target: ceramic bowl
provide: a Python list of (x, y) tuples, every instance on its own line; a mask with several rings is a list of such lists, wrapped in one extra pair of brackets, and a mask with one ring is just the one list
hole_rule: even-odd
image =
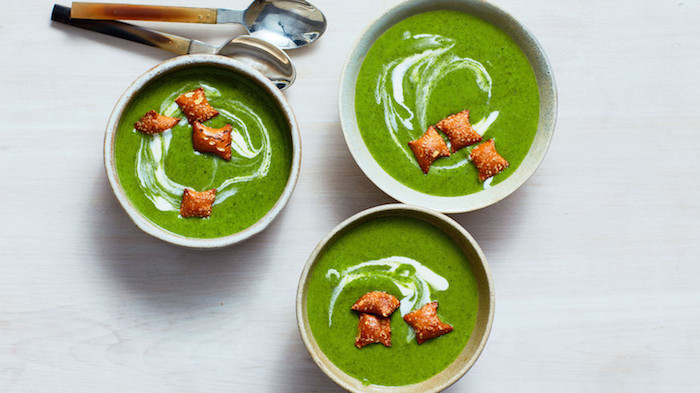
[[(492, 326), (494, 315), (494, 291), (490, 271), (484, 254), (472, 236), (459, 224), (443, 214), (425, 208), (400, 204), (388, 204), (369, 209), (350, 217), (335, 228), (319, 243), (309, 258), (303, 270), (298, 286), (296, 302), (297, 323), (303, 341), (313, 360), (326, 375), (343, 388), (351, 392), (414, 393), (438, 392), (453, 384), (467, 372), (474, 364), (484, 348)], [(468, 342), (456, 359), (444, 370), (425, 381), (409, 385), (395, 386), (365, 385), (359, 380), (347, 374), (331, 362), (318, 345), (311, 330), (307, 313), (307, 298), (310, 275), (317, 261), (327, 248), (351, 229), (370, 220), (388, 216), (411, 217), (419, 219), (431, 224), (451, 237), (463, 251), (470, 263), (476, 279), (479, 297), (477, 315), (474, 329)]]
[[(301, 153), (301, 140), (295, 116), (284, 96), (277, 87), (259, 72), (231, 58), (215, 55), (187, 55), (168, 60), (149, 70), (135, 80), (126, 90), (116, 104), (107, 125), (104, 143), (104, 160), (108, 179), (116, 197), (128, 215), (139, 228), (150, 235), (170, 243), (191, 248), (215, 248), (230, 245), (244, 240), (264, 230), (280, 212), (289, 200), (297, 181), (300, 169)], [(280, 197), (270, 210), (259, 220), (251, 226), (237, 233), (217, 238), (198, 238), (188, 237), (171, 232), (155, 224), (142, 214), (128, 198), (121, 184), (116, 168), (114, 144), (118, 126), (124, 112), (134, 98), (151, 82), (168, 73), (178, 70), (201, 66), (220, 68), (243, 76), (253, 82), (277, 104), (289, 127), (292, 144), (292, 163), (289, 177)]]
[[(354, 159), (367, 177), (386, 193), (397, 200), (405, 203), (427, 207), (440, 212), (453, 213), (473, 211), (490, 205), (499, 201), (512, 193), (523, 184), (535, 171), (545, 156), (554, 131), (557, 111), (557, 96), (554, 78), (547, 57), (535, 38), (524, 26), (506, 12), (485, 0), (412, 0), (400, 4), (382, 15), (366, 29), (352, 49), (344, 68), (340, 84), (339, 103), (340, 118), (345, 140)], [(503, 181), (488, 189), (464, 196), (446, 197), (426, 194), (408, 187), (392, 177), (375, 161), (363, 140), (357, 124), (355, 106), (355, 86), (363, 60), (373, 44), (384, 32), (397, 23), (413, 15), (434, 10), (452, 10), (464, 12), (480, 18), (494, 25), (509, 35), (526, 55), (535, 74), (540, 96), (540, 108), (538, 128), (529, 152), (516, 171)]]

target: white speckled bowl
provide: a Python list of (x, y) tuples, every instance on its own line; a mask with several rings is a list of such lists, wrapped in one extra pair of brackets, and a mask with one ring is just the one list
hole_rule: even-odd
[[(341, 387), (351, 392), (366, 393), (432, 393), (441, 391), (459, 380), (474, 364), (485, 347), (493, 323), (495, 302), (495, 296), (490, 271), (484, 254), (472, 236), (455, 221), (445, 215), (422, 207), (399, 204), (389, 204), (368, 209), (349, 218), (337, 226), (319, 243), (310, 256), (303, 270), (298, 286), (296, 304), (296, 310), (298, 327), (304, 343), (313, 360), (324, 373)], [(337, 367), (322, 351), (315, 339), (309, 323), (307, 312), (307, 298), (310, 273), (325, 249), (350, 230), (363, 223), (374, 219), (389, 216), (399, 216), (416, 218), (431, 224), (451, 237), (466, 255), (476, 279), (479, 298), (475, 326), (467, 344), (459, 355), (445, 370), (422, 382), (400, 386), (365, 385), (359, 380), (347, 374)]]
[[(230, 245), (244, 240), (264, 230), (280, 212), (291, 196), (299, 175), (301, 158), (301, 138), (293, 111), (280, 90), (259, 72), (231, 58), (215, 55), (187, 55), (168, 60), (149, 70), (134, 81), (117, 102), (108, 122), (104, 143), (104, 158), (107, 175), (111, 186), (118, 200), (128, 215), (139, 228), (150, 235), (170, 243), (191, 248), (216, 248)], [(188, 237), (171, 232), (156, 225), (141, 213), (130, 201), (123, 189), (116, 168), (114, 146), (116, 133), (122, 114), (134, 97), (138, 95), (142, 89), (152, 81), (167, 73), (180, 69), (202, 65), (225, 69), (244, 76), (254, 82), (276, 102), (288, 123), (292, 145), (292, 165), (287, 183), (277, 202), (261, 219), (251, 226), (237, 233), (217, 238), (196, 238)]]
[[(544, 52), (532, 34), (521, 24), (506, 12), (485, 0), (409, 0), (383, 14), (366, 29), (351, 51), (345, 66), (340, 83), (339, 105), (340, 119), (346, 142), (356, 162), (370, 180), (386, 193), (401, 202), (430, 208), (440, 212), (453, 213), (473, 211), (490, 205), (499, 201), (512, 193), (529, 179), (544, 158), (554, 132), (557, 109), (557, 97), (555, 83), (549, 63)], [(535, 73), (540, 95), (540, 110), (538, 128), (529, 152), (516, 171), (503, 181), (488, 189), (464, 196), (446, 197), (427, 194), (410, 188), (392, 177), (375, 161), (364, 142), (357, 124), (355, 108), (355, 86), (363, 60), (376, 39), (396, 23), (413, 15), (434, 10), (452, 10), (464, 12), (478, 17), (494, 25), (506, 33), (517, 43), (528, 59)]]

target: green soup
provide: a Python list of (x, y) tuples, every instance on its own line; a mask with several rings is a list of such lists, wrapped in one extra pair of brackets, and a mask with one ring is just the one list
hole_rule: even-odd
[[(372, 156), (387, 173), (408, 187), (424, 193), (442, 196), (459, 196), (477, 192), (502, 181), (515, 171), (525, 157), (532, 143), (537, 127), (539, 112), (539, 92), (533, 71), (525, 55), (509, 36), (494, 26), (476, 17), (457, 11), (433, 11), (412, 16), (394, 25), (377, 39), (364, 59), (357, 79), (355, 105), (359, 130)], [(475, 145), (461, 150), (449, 157), (436, 160), (426, 176), (420, 169), (407, 142), (420, 138), (427, 128), (449, 115), (469, 109), (471, 122), (484, 141), (494, 138), (497, 150), (510, 164), (509, 168), (484, 184), (479, 181), (476, 169), (468, 160), (469, 153)]]
[[(419, 219), (408, 217), (387, 217), (374, 219), (361, 224), (345, 233), (325, 249), (310, 273), (307, 300), (307, 310), (310, 326), (316, 341), (326, 356), (343, 371), (367, 384), (394, 386), (416, 383), (427, 379), (445, 369), (465, 347), (473, 330), (478, 308), (477, 284), (469, 263), (461, 249), (446, 233)], [(358, 331), (359, 315), (350, 308), (362, 295), (371, 291), (384, 291), (397, 297), (402, 305), (391, 316), (391, 348), (375, 343), (359, 349), (353, 344)], [(413, 330), (401, 317), (407, 313), (417, 309), (432, 301), (439, 301), (438, 316), (455, 328), (451, 333), (417, 344)]]
[[(116, 165), (119, 179), (128, 198), (141, 213), (155, 224), (169, 231), (189, 237), (206, 238), (220, 237), (239, 232), (255, 223), (267, 213), (280, 197), (288, 180), (292, 163), (292, 145), (289, 126), (278, 104), (253, 82), (236, 73), (215, 67), (199, 67), (175, 71), (158, 78), (145, 87), (124, 111), (118, 127), (114, 145)], [(203, 86), (210, 105), (219, 111), (219, 115), (203, 124), (218, 128), (228, 123), (232, 124), (232, 158), (229, 162), (214, 155), (195, 152), (192, 142), (192, 129), (175, 101), (178, 95)], [(183, 218), (178, 214), (184, 187), (189, 187), (199, 191), (216, 188), (217, 193), (211, 216), (207, 218)], [(134, 130), (134, 123), (149, 110), (182, 119), (178, 125), (158, 135), (146, 135)]]

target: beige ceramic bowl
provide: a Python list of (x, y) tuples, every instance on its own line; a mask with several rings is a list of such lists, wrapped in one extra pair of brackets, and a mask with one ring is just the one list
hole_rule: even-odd
[[(259, 72), (231, 58), (215, 55), (187, 55), (168, 60), (151, 69), (136, 79), (127, 89), (115, 106), (107, 125), (104, 143), (104, 158), (107, 175), (111, 186), (122, 207), (137, 226), (148, 234), (160, 239), (177, 245), (194, 248), (215, 248), (230, 245), (246, 239), (264, 230), (279, 213), (289, 200), (297, 181), (300, 169), (301, 153), (301, 140), (296, 120), (291, 108), (284, 96), (277, 87)], [(178, 70), (200, 66), (205, 66), (223, 69), (242, 75), (254, 82), (277, 103), (287, 122), (292, 143), (292, 165), (287, 183), (279, 199), (269, 211), (256, 223), (240, 232), (219, 238), (193, 238), (173, 233), (154, 224), (135, 207), (126, 195), (120, 182), (116, 167), (114, 145), (117, 129), (124, 110), (146, 85), (166, 74)]]
[[(555, 83), (549, 63), (543, 50), (534, 37), (527, 29), (509, 14), (487, 1), (481, 0), (413, 0), (402, 3), (384, 14), (366, 29), (351, 51), (342, 74), (339, 98), (339, 110), (341, 123), (346, 142), (356, 162), (367, 176), (382, 190), (397, 200), (405, 203), (427, 207), (441, 212), (452, 213), (473, 211), (493, 204), (508, 196), (524, 183), (535, 171), (545, 156), (554, 131), (557, 111), (557, 97)], [(388, 29), (400, 21), (416, 14), (435, 10), (456, 10), (476, 16), (494, 25), (509, 35), (518, 45), (528, 59), (536, 76), (540, 97), (540, 110), (538, 127), (530, 150), (516, 171), (503, 181), (486, 190), (464, 196), (446, 197), (426, 194), (408, 187), (392, 177), (375, 161), (364, 142), (357, 124), (355, 108), (355, 86), (362, 62), (375, 40)]]
[[(453, 384), (467, 372), (476, 361), (484, 348), (492, 326), (494, 315), (494, 290), (489, 268), (484, 254), (472, 236), (459, 224), (445, 215), (425, 208), (400, 204), (390, 204), (369, 209), (352, 216), (332, 230), (317, 246), (309, 258), (302, 273), (297, 290), (296, 308), (298, 327), (304, 343), (313, 360), (326, 375), (343, 388), (351, 392), (392, 393), (421, 393), (438, 392)], [(470, 263), (477, 281), (479, 300), (475, 327), (467, 344), (457, 358), (444, 370), (425, 381), (415, 384), (392, 387), (376, 385), (365, 385), (359, 380), (345, 373), (332, 363), (319, 347), (310, 328), (307, 311), (308, 280), (318, 258), (326, 248), (351, 229), (367, 221), (388, 216), (405, 216), (417, 218), (433, 225), (447, 234), (460, 246)]]

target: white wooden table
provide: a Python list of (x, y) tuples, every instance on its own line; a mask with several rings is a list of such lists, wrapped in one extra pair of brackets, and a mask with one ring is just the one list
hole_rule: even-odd
[[(103, 171), (102, 144), (105, 123), (119, 95), (139, 74), (169, 57), (166, 52), (49, 22), (52, 1), (3, 0), (0, 15), (0, 120), (0, 392), (334, 392), (340, 390), (315, 367), (300, 340), (296, 325), (294, 296), (299, 275), (309, 254), (326, 232), (353, 213), (391, 200), (366, 178), (353, 161), (341, 135), (337, 110), (338, 79), (349, 48), (370, 21), (398, 0), (313, 0), (331, 23), (323, 38), (311, 47), (290, 53), (300, 75), (287, 94), (299, 120), (304, 146), (301, 177), (289, 205), (266, 232), (242, 244), (211, 252), (184, 250), (149, 237), (134, 226), (114, 198)], [(572, 1), (497, 1), (538, 36), (553, 65), (561, 99), (558, 126), (547, 158), (529, 182), (506, 200), (481, 211), (453, 216), (475, 236), (490, 261), (496, 288), (496, 317), (489, 343), (477, 364), (450, 392), (697, 392), (700, 388), (700, 105), (700, 0)], [(161, 29), (219, 43), (231, 32), (212, 26), (158, 25)], [(174, 1), (170, 4), (244, 8), (248, 1)]]

